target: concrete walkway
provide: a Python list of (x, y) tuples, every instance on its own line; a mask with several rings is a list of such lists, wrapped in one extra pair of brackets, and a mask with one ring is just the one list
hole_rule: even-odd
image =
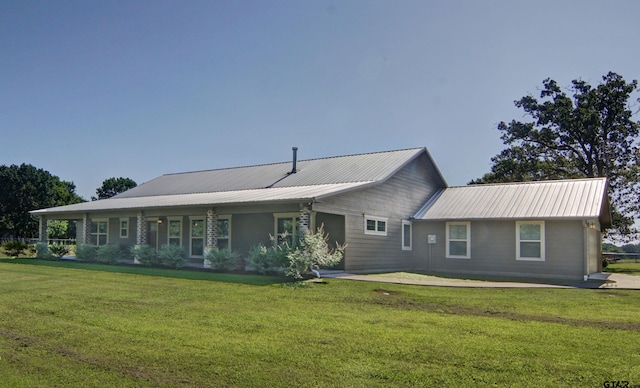
[(451, 278), (403, 272), (376, 274), (353, 274), (340, 271), (332, 271), (320, 270), (321, 276), (327, 278), (337, 278), (351, 280), (417, 285), (449, 287), (494, 288), (573, 288), (640, 289), (640, 276), (633, 275), (602, 273), (591, 275), (588, 281), (583, 282), (579, 281), (562, 283), (558, 282), (541, 283), (527, 282), (524, 278), (522, 282), (508, 281), (476, 280)]

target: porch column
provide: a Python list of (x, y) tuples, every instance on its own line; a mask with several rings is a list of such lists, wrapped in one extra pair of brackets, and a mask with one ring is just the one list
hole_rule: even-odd
[(45, 216), (40, 216), (39, 219), (39, 242), (43, 243), (47, 243), (48, 241), (48, 221)]
[[(139, 211), (137, 215), (136, 232), (136, 243), (135, 247), (138, 248), (145, 244), (146, 244), (146, 218), (143, 211)], [(133, 259), (134, 259), (134, 264), (141, 264), (136, 254)]]
[[(217, 248), (217, 236), (218, 232), (217, 227), (217, 223), (218, 219), (214, 209), (208, 209), (206, 217), (206, 238), (204, 250), (205, 257), (209, 251)], [(210, 263), (205, 259), (203, 264), (205, 268), (210, 268)]]
[(308, 205), (304, 205), (300, 207), (299, 216), (299, 230), (301, 235), (304, 233), (311, 231), (311, 219), (310, 221), (311, 211)]
[(91, 219), (90, 214), (86, 213), (83, 215), (82, 224), (82, 242), (85, 244), (90, 244), (91, 242)]
[(147, 237), (146, 234), (146, 216), (145, 216), (143, 211), (139, 211), (137, 215), (136, 234), (136, 245), (142, 245), (146, 244)]

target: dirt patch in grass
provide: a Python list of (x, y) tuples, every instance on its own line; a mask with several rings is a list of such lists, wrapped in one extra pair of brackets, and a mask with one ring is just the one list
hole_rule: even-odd
[(479, 308), (469, 306), (451, 305), (421, 301), (409, 300), (400, 296), (398, 292), (387, 291), (381, 289), (377, 289), (373, 291), (380, 296), (372, 301), (375, 304), (406, 310), (420, 310), (445, 314), (469, 316), (492, 317), (526, 322), (535, 321), (533, 322), (554, 323), (573, 326), (588, 327), (606, 330), (615, 330), (640, 331), (640, 322), (619, 322), (575, 319), (558, 316), (539, 316), (520, 313), (512, 311), (503, 311), (495, 309)]

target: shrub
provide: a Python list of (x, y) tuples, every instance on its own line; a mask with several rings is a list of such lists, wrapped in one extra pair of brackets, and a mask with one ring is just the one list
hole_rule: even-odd
[(96, 261), (104, 263), (114, 264), (118, 262), (121, 256), (121, 252), (119, 246), (112, 244), (103, 245), (98, 247), (96, 255)]
[(49, 250), (50, 250), (52, 254), (58, 258), (61, 258), (69, 253), (70, 251), (69, 247), (65, 245), (61, 244), (54, 244), (49, 246)]
[(607, 268), (608, 264), (609, 264), (607, 260), (608, 259), (602, 259), (602, 266), (603, 270), (605, 268)]
[(23, 254), (25, 250), (29, 248), (29, 244), (23, 241), (15, 240), (14, 241), (10, 241), (3, 244), (2, 246), (7, 254), (11, 257), (17, 257), (22, 254)]
[(211, 268), (215, 270), (226, 271), (232, 270), (238, 267), (240, 255), (236, 252), (228, 248), (222, 249), (213, 249), (206, 254), (205, 260), (209, 262), (211, 266)]
[(310, 232), (305, 232), (301, 238), (298, 246), (288, 253), (289, 264), (284, 273), (296, 279), (301, 279), (313, 269), (317, 269), (321, 267), (329, 267), (338, 264), (343, 256), (346, 244), (340, 246), (337, 242), (335, 248), (330, 248), (328, 244), (328, 236), (324, 231), (323, 226), (320, 226), (316, 233)]
[(81, 244), (76, 247), (76, 258), (79, 260), (91, 262), (96, 261), (97, 251), (97, 247), (93, 245), (87, 244)]
[(130, 253), (133, 258), (138, 260), (139, 263), (145, 266), (150, 266), (159, 264), (159, 263), (156, 251), (154, 248), (148, 245), (142, 245), (138, 246), (134, 246), (130, 248)]
[(250, 248), (248, 255), (248, 260), (254, 270), (262, 274), (265, 274), (272, 270), (274, 266), (273, 261), (273, 256), (270, 251), (270, 249), (266, 247), (262, 244), (260, 244)]
[(54, 258), (54, 256), (50, 250), (47, 243), (41, 242), (35, 244), (36, 250), (36, 258), (41, 259), (45, 259), (49, 260), (53, 258)]
[(171, 244), (164, 244), (158, 252), (158, 257), (160, 261), (163, 265), (169, 266), (178, 269), (184, 267), (186, 264), (186, 254), (185, 249), (177, 245)]

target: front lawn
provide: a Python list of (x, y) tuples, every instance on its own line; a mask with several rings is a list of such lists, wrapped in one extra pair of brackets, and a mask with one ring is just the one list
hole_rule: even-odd
[(0, 385), (16, 387), (39, 386), (363, 386), (461, 386), (484, 385), (515, 386), (603, 386), (604, 381), (621, 380), (640, 385), (640, 292), (629, 290), (552, 289), (466, 289), (400, 285), (330, 279), (319, 282), (260, 285), (162, 277), (137, 274), (0, 262)]

